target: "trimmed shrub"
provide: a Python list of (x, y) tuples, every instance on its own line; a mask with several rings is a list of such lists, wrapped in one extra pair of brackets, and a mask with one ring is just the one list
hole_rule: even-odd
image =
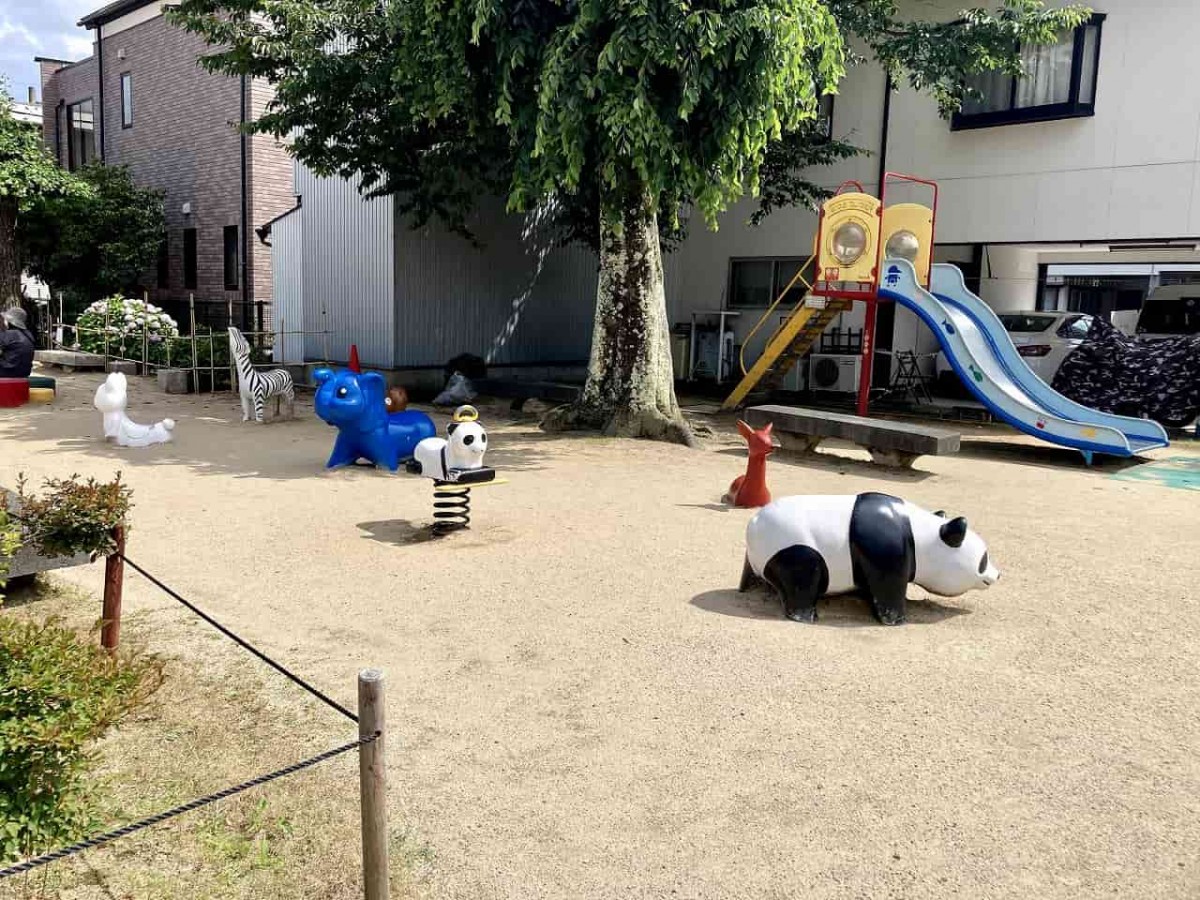
[(141, 703), (162, 683), (161, 664), (156, 658), (106, 652), (55, 619), (45, 622), (24, 621), (0, 614), (0, 862), (10, 862), (81, 838), (97, 827), (95, 799), (85, 777), (93, 760), (93, 743)]
[(42, 557), (72, 556), (78, 553), (107, 554), (114, 550), (112, 533), (114, 528), (126, 521), (131, 505), (131, 490), (122, 483), (119, 471), (112, 482), (98, 482), (93, 477), (81, 482), (77, 474), (65, 479), (47, 479), (43, 482), (44, 492), (40, 497), (27, 493), (24, 475), (18, 479), (19, 517), (25, 541), (33, 545)]

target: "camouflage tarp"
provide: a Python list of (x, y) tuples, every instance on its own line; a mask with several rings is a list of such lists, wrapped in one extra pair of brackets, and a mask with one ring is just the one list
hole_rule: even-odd
[(1115, 414), (1152, 419), (1168, 427), (1181, 427), (1196, 418), (1200, 410), (1200, 336), (1188, 336), (1149, 341), (1139, 341), (1125, 335), (1100, 317), (1095, 317), (1086, 340), (1065, 358), (1053, 379), (1052, 388), (1084, 406)]

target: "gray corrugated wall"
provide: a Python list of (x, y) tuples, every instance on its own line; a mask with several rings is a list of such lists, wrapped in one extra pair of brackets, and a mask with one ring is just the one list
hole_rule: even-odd
[(276, 333), (274, 362), (281, 364), (296, 364), (304, 362), (304, 337), (299, 333), (303, 328), (303, 218), (302, 210), (295, 210), (274, 222), (271, 228), (271, 243), (272, 273), (274, 304), (272, 318)]
[[(298, 164), (296, 175), (297, 192), (302, 196), (304, 320), (306, 359), (347, 361), (350, 343), (356, 343), (362, 364), (387, 368), (394, 359), (393, 337), (395, 332), (393, 262), (394, 205), (390, 197), (366, 201), (358, 194), (355, 183), (338, 178), (319, 178)], [(315, 333), (326, 330), (333, 332), (327, 335)]]
[(579, 362), (589, 356), (597, 276), (596, 256), (583, 247), (549, 248), (533, 219), (505, 214), (500, 199), (483, 202), (469, 224), (485, 247), (476, 249), (465, 240), (435, 225), (414, 232), (401, 221), (396, 226), (396, 268), (395, 365), (399, 367), (440, 365), (460, 353), (474, 353), (494, 364)]

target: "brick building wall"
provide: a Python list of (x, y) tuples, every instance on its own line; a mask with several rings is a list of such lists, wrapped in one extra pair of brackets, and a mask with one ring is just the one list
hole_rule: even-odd
[[(251, 281), (256, 299), (273, 300), (272, 258), (271, 248), (263, 244), (252, 231), (295, 205), (293, 161), (280, 142), (267, 135), (255, 135), (250, 138), (251, 223), (250, 260)], [(274, 91), (264, 80), (254, 79), (249, 84), (249, 114), (251, 119), (255, 119), (264, 113)]]
[[(278, 143), (258, 135), (246, 139), (247, 240), (241, 235), (242, 139), (237, 128), (241, 113), (241, 80), (208, 73), (197, 62), (208, 49), (201, 38), (170, 25), (149, 3), (131, 18), (102, 26), (104, 160), (108, 165), (127, 165), (137, 185), (163, 190), (168, 248), (168, 286), (159, 288), (156, 270), (146, 273), (144, 281), (152, 300), (164, 306), (186, 326), (188, 295), (195, 295), (200, 321), (223, 322), (230, 301), (240, 316), (244, 279), (247, 298), (252, 304), (270, 303), (272, 283), (269, 248), (259, 242), (253, 230), (294, 203), (290, 158)], [(57, 104), (91, 97), (96, 107), (97, 138), (101, 113), (97, 55), (64, 68), (56, 60), (42, 62), (42, 88), (45, 99), (44, 132), (49, 147), (61, 146), (60, 161), (66, 165), (66, 137)], [(247, 250), (245, 270), (237, 260), (237, 286), (227, 288), (225, 276), (225, 228), (238, 227), (238, 251)], [(196, 230), (197, 277), (194, 289), (184, 283), (184, 229)], [(261, 111), (270, 96), (268, 87), (250, 82), (247, 112)], [(131, 77), (132, 125), (122, 126), (122, 74)]]
[[(94, 56), (74, 63), (50, 60), (39, 60), (43, 106), (43, 137), (46, 145), (64, 167), (68, 164), (68, 139), (65, 129), (66, 116), (65, 106), (91, 98), (98, 109), (98, 89), (96, 60)], [(95, 157), (99, 158), (98, 131), (93, 131), (93, 149)]]

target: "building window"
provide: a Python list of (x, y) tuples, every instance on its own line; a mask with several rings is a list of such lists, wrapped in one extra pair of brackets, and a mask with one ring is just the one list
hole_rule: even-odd
[(93, 103), (88, 99), (66, 106), (68, 145), (68, 169), (74, 171), (90, 162), (95, 155)]
[(183, 260), (184, 288), (194, 290), (197, 286), (197, 228), (184, 228), (183, 233)]
[(973, 85), (983, 96), (979, 99), (969, 99), (952, 118), (951, 126), (954, 130), (1089, 116), (1094, 115), (1102, 23), (1106, 16), (1097, 13), (1089, 22), (1062, 34), (1058, 43), (1050, 46), (1021, 47), (1021, 56), (1026, 75), (1017, 77), (998, 72), (985, 72), (975, 76)]
[(157, 262), (157, 287), (161, 289), (169, 289), (169, 238), (168, 233), (164, 231), (159, 244)]
[(132, 77), (130, 72), (125, 72), (120, 74), (121, 102), (121, 122), (122, 128), (131, 128), (133, 124), (132, 91)]
[(224, 264), (224, 286), (226, 290), (236, 290), (239, 286), (238, 270), (239, 266), (238, 225), (224, 226), (223, 240), (224, 250), (223, 256)]
[(729, 280), (728, 307), (732, 309), (767, 308), (787, 289), (786, 295), (781, 302), (781, 306), (792, 307), (799, 303), (808, 290), (804, 282), (797, 282), (793, 287), (788, 287), (805, 261), (802, 257), (731, 259)]

